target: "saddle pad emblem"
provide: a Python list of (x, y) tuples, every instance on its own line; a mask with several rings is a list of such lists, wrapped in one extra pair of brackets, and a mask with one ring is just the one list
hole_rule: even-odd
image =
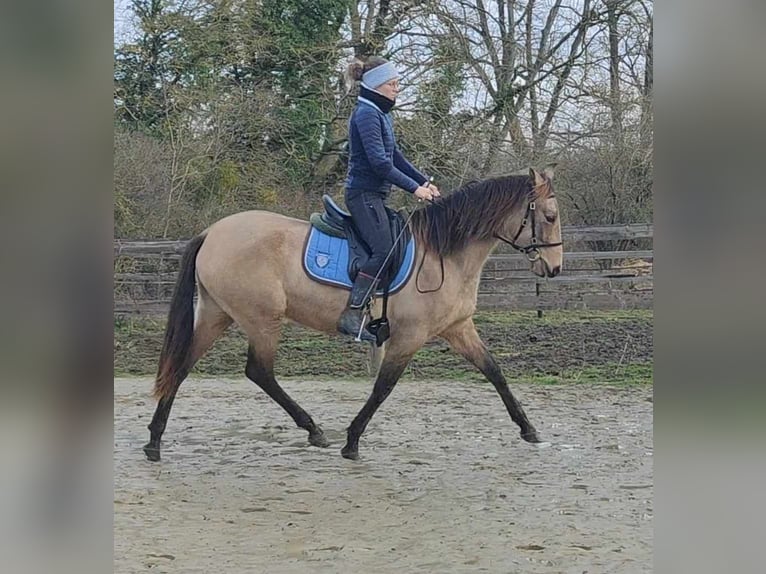
[[(328, 235), (316, 228), (312, 227), (309, 234), (302, 258), (302, 266), (309, 277), (318, 282), (343, 288), (351, 289), (352, 283), (348, 275), (349, 256), (348, 251), (348, 244), (346, 239)], [(391, 283), (390, 293), (393, 294), (404, 286), (412, 273), (415, 261), (415, 240), (411, 238), (407, 246), (403, 263)], [(382, 295), (382, 290), (378, 290), (378, 295)]]
[(318, 253), (315, 257), (315, 262), (319, 268), (325, 268), (328, 264), (330, 260), (330, 255), (323, 253)]

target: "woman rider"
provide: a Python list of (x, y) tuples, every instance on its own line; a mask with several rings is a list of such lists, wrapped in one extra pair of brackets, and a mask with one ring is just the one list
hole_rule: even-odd
[[(390, 111), (399, 92), (398, 73), (393, 64), (381, 57), (371, 56), (364, 62), (356, 60), (348, 66), (347, 79), (361, 81), (358, 102), (349, 120), (349, 161), (345, 192), (345, 203), (362, 238), (371, 250), (371, 256), (359, 271), (354, 281), (347, 306), (338, 320), (337, 328), (341, 333), (357, 337), (361, 328), (363, 310), (374, 288), (372, 283), (393, 245), (388, 216), (384, 205), (392, 184), (413, 194), (420, 200), (430, 200), (441, 195), (439, 190), (403, 156), (396, 143)], [(375, 337), (364, 330), (361, 339), (374, 341)]]

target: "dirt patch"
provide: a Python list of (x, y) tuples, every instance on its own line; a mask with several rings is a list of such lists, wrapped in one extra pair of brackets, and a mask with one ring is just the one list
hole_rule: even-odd
[(446, 383), (403, 380), (371, 422), (360, 444), (361, 462), (348, 461), (339, 456), (346, 428), (369, 394), (369, 383), (285, 381), (285, 388), (324, 429), (333, 446), (325, 450), (308, 446), (305, 432), (294, 427), (287, 415), (253, 384), (243, 380), (189, 380), (181, 387), (163, 443), (163, 462), (149, 463), (141, 451), (154, 407), (150, 380), (120, 379), (115, 382), (114, 519), (115, 572), (249, 573), (428, 572), (620, 573), (651, 572), (652, 510), (652, 390), (646, 386), (565, 385), (513, 385), (513, 389), (549, 447), (543, 449), (523, 442), (491, 385), (460, 381)]

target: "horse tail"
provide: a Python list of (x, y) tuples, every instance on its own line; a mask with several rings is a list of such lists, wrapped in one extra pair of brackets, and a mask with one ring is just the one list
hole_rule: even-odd
[(171, 395), (191, 367), (189, 353), (192, 343), (194, 331), (194, 312), (193, 299), (195, 291), (196, 269), (196, 257), (205, 239), (204, 232), (190, 240), (182, 257), (177, 280), (172, 297), (168, 317), (154, 390), (154, 396), (159, 400)]

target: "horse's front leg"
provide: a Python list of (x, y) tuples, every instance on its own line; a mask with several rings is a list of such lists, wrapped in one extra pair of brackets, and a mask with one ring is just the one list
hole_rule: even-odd
[(359, 438), (364, 431), (375, 412), (390, 394), (410, 360), (415, 351), (405, 354), (393, 352), (389, 348), (378, 372), (373, 390), (363, 407), (354, 419), (348, 428), (347, 435), (347, 442), (341, 451), (342, 456), (348, 459), (356, 460), (359, 458), (358, 449)]
[(521, 429), (521, 437), (529, 443), (541, 443), (535, 428), (529, 421), (521, 405), (511, 392), (503, 375), (500, 368), (481, 340), (476, 330), (472, 319), (468, 319), (442, 334), (443, 338), (447, 340), (451, 347), (479, 369), (494, 386), (504, 403), (512, 419)]

